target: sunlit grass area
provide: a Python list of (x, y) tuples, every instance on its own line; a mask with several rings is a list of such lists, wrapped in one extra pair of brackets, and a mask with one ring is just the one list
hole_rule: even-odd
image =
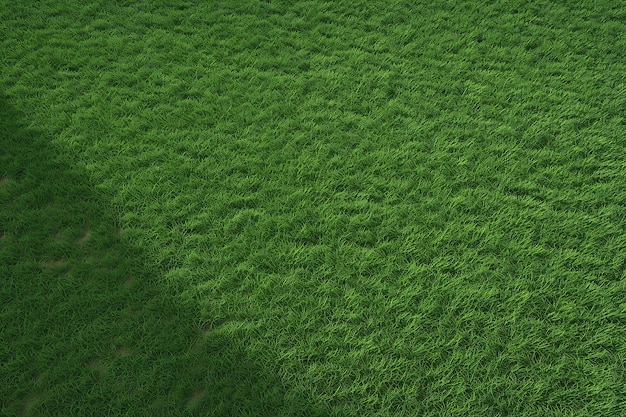
[(0, 2), (0, 414), (10, 416), (618, 416), (626, 413), (626, 7), (618, 1), (253, 1), (55, 1)]

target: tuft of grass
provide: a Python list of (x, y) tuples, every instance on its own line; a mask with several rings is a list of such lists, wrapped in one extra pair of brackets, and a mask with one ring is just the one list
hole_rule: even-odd
[(459, 416), (558, 416), (621, 415), (626, 408), (626, 334), (625, 141), (626, 8), (609, 1), (507, 2), (353, 2), (342, 1), (108, 2), (44, 1), (26, 5), (0, 1), (0, 267), (1, 285), (0, 388), (2, 415), (52, 415)]

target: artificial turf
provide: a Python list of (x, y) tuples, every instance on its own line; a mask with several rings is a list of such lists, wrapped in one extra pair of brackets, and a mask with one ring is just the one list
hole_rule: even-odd
[(626, 7), (621, 1), (255, 1), (0, 0), (0, 414), (10, 416), (626, 416)]

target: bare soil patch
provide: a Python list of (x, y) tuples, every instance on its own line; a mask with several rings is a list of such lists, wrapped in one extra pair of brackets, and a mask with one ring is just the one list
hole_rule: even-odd
[(49, 268), (57, 268), (65, 266), (67, 263), (67, 261), (65, 260), (55, 260), (51, 261), (46, 261), (42, 262), (42, 265)]
[(130, 349), (128, 347), (124, 346), (120, 346), (116, 348), (116, 352), (121, 356), (125, 357), (130, 355), (132, 353)]
[(89, 229), (85, 229), (83, 236), (79, 239), (77, 241), (78, 244), (82, 244), (90, 238), (91, 234), (91, 233)]
[(205, 390), (204, 388), (200, 388), (193, 392), (188, 398), (186, 402), (186, 407), (191, 408), (193, 408), (197, 406), (202, 398), (204, 394)]

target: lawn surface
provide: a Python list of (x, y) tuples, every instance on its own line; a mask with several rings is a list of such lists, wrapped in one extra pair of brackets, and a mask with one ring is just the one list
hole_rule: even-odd
[(0, 415), (13, 416), (616, 416), (626, 414), (626, 7), (621, 1), (252, 1), (0, 0)]

